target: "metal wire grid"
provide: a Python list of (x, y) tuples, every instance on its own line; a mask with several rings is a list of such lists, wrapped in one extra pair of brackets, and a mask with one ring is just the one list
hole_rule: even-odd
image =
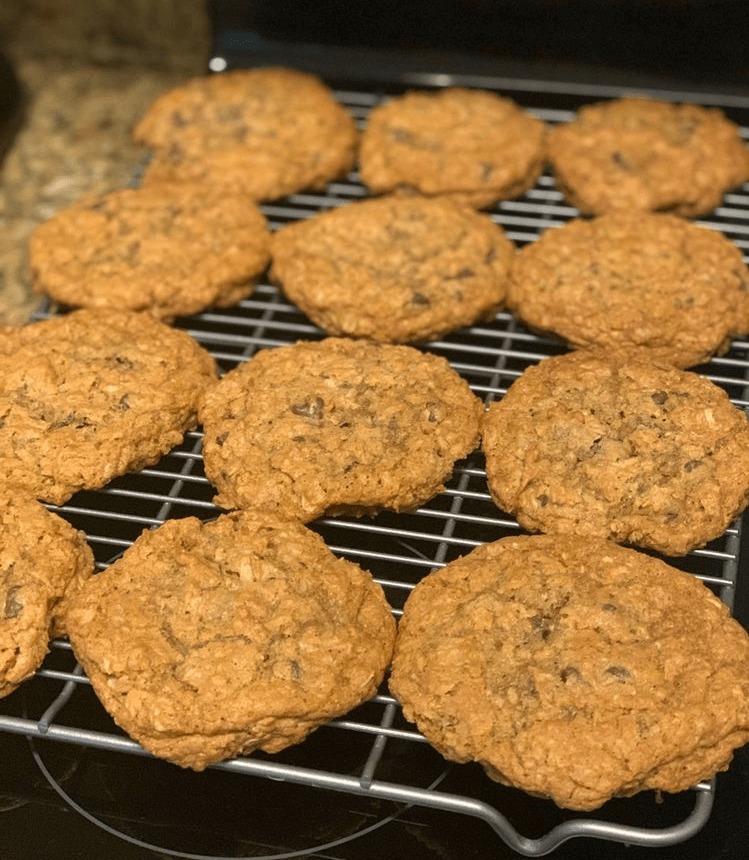
[[(643, 827), (640, 807), (634, 816), (604, 808), (599, 816), (581, 818), (560, 814), (541, 836), (532, 838), (520, 833), (501, 810), (507, 790), (480, 776), (477, 794), (456, 794), (435, 789), (444, 762), (403, 718), (398, 705), (384, 687), (372, 701), (317, 732), (333, 744), (334, 755), (325, 752), (322, 767), (310, 741), (274, 757), (255, 755), (221, 763), (216, 769), (293, 782), (320, 790), (356, 794), (474, 816), (486, 822), (511, 848), (530, 857), (546, 854), (571, 837), (586, 836), (641, 845), (669, 845), (689, 838), (707, 822), (713, 802), (714, 783), (697, 785), (691, 807), (682, 805), (663, 826)], [(366, 567), (383, 587), (397, 617), (411, 588), (422, 576), (482, 543), (518, 532), (518, 524), (496, 508), (489, 497), (481, 454), (477, 452), (459, 464), (445, 492), (412, 514), (384, 513), (372, 519), (326, 518), (313, 524), (333, 551)], [(187, 434), (183, 443), (151, 468), (120, 478), (99, 492), (82, 492), (57, 511), (86, 533), (99, 569), (105, 568), (145, 530), (171, 517), (194, 515), (206, 520), (218, 514), (202, 469), (200, 430)], [(143, 756), (144, 750), (118, 730), (99, 706), (66, 641), (57, 640), (35, 680), (26, 683), (38, 705), (33, 718), (0, 713), (0, 730)], [(324, 336), (269, 283), (260, 283), (253, 296), (231, 309), (209, 312), (176, 322), (211, 352), (225, 372), (260, 350)], [(545, 357), (565, 351), (563, 342), (531, 333), (510, 314), (502, 312), (489, 324), (464, 329), (426, 347), (444, 356), (487, 403), (500, 397), (524, 369)], [(544, 230), (564, 223), (578, 213), (566, 204), (547, 173), (522, 199), (501, 203), (489, 214), (519, 246), (535, 239)], [(668, 561), (698, 576), (731, 606), (738, 577), (741, 523), (737, 522), (718, 540), (684, 558)], [(355, 172), (344, 181), (332, 184), (325, 194), (301, 194), (263, 208), (272, 228), (366, 196)], [(736, 406), (749, 409), (749, 342), (737, 341), (729, 353), (698, 369), (726, 390)], [(749, 247), (749, 188), (727, 196), (722, 206), (704, 224), (722, 231), (747, 254)], [(590, 87), (569, 91), (568, 109), (526, 106), (549, 123), (569, 120), (579, 100), (591, 97)], [(383, 94), (342, 90), (337, 96), (361, 120)], [(439, 79), (439, 85), (476, 82)], [(513, 82), (501, 81), (494, 88), (504, 89)], [(515, 89), (528, 89), (528, 82), (516, 83)], [(538, 84), (538, 94), (547, 92), (547, 85)], [(38, 317), (57, 313), (48, 307)], [(397, 747), (397, 765), (389, 755)], [(529, 806), (545, 802), (527, 798)], [(80, 709), (70, 704), (87, 699)]]

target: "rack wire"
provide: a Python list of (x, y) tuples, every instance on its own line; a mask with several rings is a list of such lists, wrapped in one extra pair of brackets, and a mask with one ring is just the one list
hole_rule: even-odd
[[(538, 836), (523, 835), (511, 821), (503, 803), (515, 790), (492, 784), (483, 774), (475, 774), (476, 792), (453, 793), (438, 787), (443, 761), (405, 719), (384, 685), (377, 696), (350, 714), (318, 730), (329, 748), (324, 767), (305, 753), (307, 742), (276, 756), (239, 757), (215, 766), (215, 770), (309, 786), (315, 791), (357, 795), (475, 817), (485, 822), (510, 848), (525, 856), (545, 856), (570, 838), (587, 837), (652, 847), (678, 843), (693, 836), (708, 821), (715, 793), (714, 781), (696, 786), (670, 811), (669, 800), (652, 797), (607, 805), (591, 817), (543, 812), (549, 826)], [(383, 513), (371, 519), (325, 518), (312, 524), (335, 553), (361, 564), (383, 586), (397, 618), (411, 589), (423, 576), (485, 542), (519, 532), (518, 524), (491, 503), (480, 451), (460, 462), (445, 491), (412, 514)], [(113, 562), (142, 532), (171, 518), (190, 515), (209, 520), (220, 512), (212, 504), (213, 489), (204, 478), (201, 454), (202, 434), (198, 428), (154, 467), (118, 479), (100, 491), (79, 493), (65, 505), (51, 508), (86, 533), (100, 571)], [(23, 716), (6, 713), (0, 700), (0, 731), (148, 758), (147, 753), (108, 721), (66, 641), (56, 640), (36, 677), (23, 686), (33, 688), (34, 713)], [(188, 331), (214, 356), (224, 372), (262, 350), (324, 335), (268, 282), (262, 282), (252, 296), (235, 307), (178, 320), (174, 324)], [(562, 341), (532, 333), (506, 311), (490, 322), (466, 328), (425, 346), (444, 356), (486, 403), (500, 398), (522, 371), (545, 357), (567, 351)], [(567, 121), (584, 101), (625, 94), (624, 89), (543, 82), (417, 74), (388, 89), (337, 88), (336, 95), (364, 125), (368, 111), (389, 94), (410, 87), (477, 86), (508, 93), (549, 124)], [(546, 172), (520, 200), (502, 202), (488, 213), (518, 246), (534, 241), (543, 231), (576, 217)], [(739, 577), (742, 522), (738, 520), (725, 534), (706, 547), (669, 562), (703, 579), (731, 607)], [(366, 196), (355, 171), (320, 194), (299, 194), (262, 207), (272, 229)], [(725, 389), (736, 406), (749, 409), (749, 341), (736, 341), (729, 352), (696, 369)], [(749, 249), (749, 187), (727, 195), (722, 206), (701, 224), (720, 230), (741, 248), (746, 259)], [(722, 106), (741, 126), (744, 137), (749, 137), (749, 99), (679, 92), (644, 91), (656, 97)], [(643, 803), (659, 811), (659, 826), (642, 826)], [(39, 319), (61, 312), (47, 305), (36, 315)], [(530, 807), (549, 802), (524, 796), (520, 802)], [(86, 707), (73, 708), (70, 703), (86, 698)]]

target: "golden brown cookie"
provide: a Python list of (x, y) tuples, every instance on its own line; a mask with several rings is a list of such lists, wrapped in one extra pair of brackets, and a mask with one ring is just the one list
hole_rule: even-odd
[(72, 595), (94, 571), (94, 559), (84, 534), (36, 501), (14, 488), (4, 486), (0, 500), (0, 606), (0, 697), (6, 696), (35, 673), (47, 653), (50, 639), (66, 633), (65, 611)]
[(734, 750), (749, 741), (749, 637), (719, 599), (698, 579), (646, 555), (599, 540), (570, 536), (517, 536), (484, 545), (422, 580), (409, 596), (399, 626), (390, 684), (406, 715), (445, 757), (459, 762), (476, 761), (497, 781), (549, 798), (562, 807), (590, 811), (614, 796), (628, 796), (645, 789), (678, 792), (728, 767)]
[(728, 349), (731, 337), (745, 333), (749, 324), (749, 272), (739, 249), (718, 231), (663, 213), (613, 212), (588, 220), (578, 218), (558, 228), (547, 229), (538, 240), (525, 246), (516, 254), (508, 290), (507, 305), (532, 328), (557, 333), (573, 346), (646, 347), (654, 359), (690, 368)]
[(488, 485), (497, 506), (514, 515), (526, 530), (594, 536), (654, 549), (669, 555), (681, 555), (721, 535), (749, 501), (749, 423), (743, 411), (732, 405), (725, 391), (704, 377), (625, 354), (583, 351), (546, 359), (526, 370), (510, 387), (504, 398), (489, 407), (482, 427)]
[(18, 328), (0, 327), (0, 471), (4, 481), (24, 487), (39, 499), (60, 505), (80, 489), (97, 489), (117, 476), (153, 463), (182, 441), (185, 431), (196, 426), (197, 401), (205, 387), (217, 379), (214, 359), (185, 332), (170, 327), (148, 314), (104, 309), (85, 309)]
[(374, 694), (389, 664), (396, 627), (381, 587), (357, 565), (335, 557), (317, 535), (296, 522), (261, 513), (236, 512), (204, 524), (193, 517), (170, 521), (142, 535), (108, 570), (91, 579), (73, 601), (67, 617), (72, 645), (104, 707), (121, 727), (153, 754), (185, 767), (201, 770), (212, 763), (257, 749), (273, 753), (300, 742), (319, 725), (354, 708)]
[(512, 100), (487, 91), (455, 87), (437, 91), (414, 91), (392, 98), (371, 110), (361, 140), (359, 162), (361, 181), (374, 193), (402, 191), (432, 196), (445, 196), (477, 208), (486, 208), (501, 200), (518, 197), (534, 184), (543, 167), (545, 127), (542, 122), (522, 109)]
[(282, 287), (287, 296), (328, 334), (365, 337), (384, 342), (426, 341), (481, 319), (489, 319), (502, 307), (515, 248), (502, 229), (486, 216), (446, 200), (417, 197), (388, 196), (353, 203), (283, 227), (273, 235), (271, 278)]
[(251, 294), (270, 258), (270, 232), (256, 203), (221, 190), (185, 184), (172, 186), (116, 190), (106, 194), (88, 197), (59, 212), (36, 229), (29, 241), (29, 260), (36, 291), (70, 307), (107, 307), (149, 312), (162, 319), (195, 313), (212, 306), (230, 306)]
[(262, 350), (206, 391), (198, 413), (205, 430), (204, 459), (206, 477), (219, 490), (214, 502), (224, 508), (259, 508), (310, 521), (324, 514), (370, 514), (382, 509), (411, 510), (440, 492), (458, 460), (472, 452), (478, 445), (482, 403), (445, 359), (410, 347), (331, 337), (320, 342), (299, 342), (294, 345)]
[(133, 129), (133, 138), (152, 149), (155, 157), (143, 176), (143, 183), (198, 181), (245, 194), (256, 200), (274, 199), (305, 189), (322, 190), (330, 180), (346, 175), (354, 163), (358, 138), (354, 118), (336, 99), (328, 87), (315, 75), (290, 69), (271, 67), (232, 71), (191, 79), (159, 97)]
[(553, 128), (548, 135), (548, 156), (558, 185), (570, 202), (585, 214), (599, 214), (615, 209), (664, 210), (688, 217), (709, 213), (719, 205), (724, 193), (749, 180), (749, 151), (741, 139), (738, 127), (718, 109), (642, 98), (627, 97), (583, 106), (572, 121)]

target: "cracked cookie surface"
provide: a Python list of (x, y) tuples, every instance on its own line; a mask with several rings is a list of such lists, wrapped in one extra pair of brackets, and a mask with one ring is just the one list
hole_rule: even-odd
[(580, 534), (650, 548), (668, 555), (682, 555), (720, 536), (749, 503), (749, 423), (743, 411), (733, 405), (722, 388), (695, 373), (655, 364), (635, 355), (583, 351), (549, 358), (527, 369), (510, 387), (506, 395), (487, 409), (482, 432), (488, 485), (495, 503), (530, 531)]
[(614, 212), (588, 220), (578, 218), (558, 228), (551, 228), (516, 253), (508, 289), (507, 304), (532, 328), (557, 333), (573, 346), (646, 347), (654, 359), (682, 367), (694, 366), (727, 349), (732, 336), (744, 334), (749, 328), (749, 272), (738, 247), (719, 232), (666, 213)]
[(219, 490), (214, 502), (224, 508), (259, 508), (286, 514), (306, 522), (324, 514), (370, 514), (382, 509), (411, 510), (439, 493), (457, 461), (477, 448), (483, 404), (444, 358), (406, 346), (337, 338), (263, 350), (231, 371), (206, 392), (198, 414), (204, 427), (204, 461), (206, 477)]
[(72, 603), (68, 615), (69, 634), (75, 651), (105, 708), (123, 729), (152, 753), (184, 767), (201, 770), (210, 764), (253, 749), (276, 752), (301, 741), (319, 725), (356, 707), (375, 693), (390, 662), (396, 626), (381, 587), (357, 565), (332, 555), (320, 537), (297, 522), (262, 513), (234, 512), (205, 523), (192, 517), (169, 521), (154, 530), (144, 532), (116, 563), (89, 581)]
[(719, 205), (724, 193), (749, 180), (749, 151), (741, 139), (738, 127), (718, 109), (634, 97), (584, 105), (573, 120), (552, 129), (548, 136), (548, 154), (557, 184), (571, 203), (586, 214), (598, 214), (615, 209), (664, 210), (688, 217), (709, 213)]
[(196, 426), (197, 401), (203, 389), (217, 378), (216, 362), (192, 337), (146, 314), (105, 309), (83, 309), (18, 328), (0, 327), (0, 470), (6, 482), (24, 487), (41, 500), (61, 505), (80, 489), (99, 489), (115, 477), (153, 463), (183, 440), (185, 431)]
[(256, 200), (273, 200), (304, 189), (323, 190), (329, 181), (345, 175), (353, 167), (359, 137), (353, 116), (335, 98), (331, 90), (315, 75), (279, 67), (231, 71), (192, 79), (160, 96), (133, 129), (134, 140), (153, 149), (154, 157), (143, 175), (143, 183), (198, 181), (246, 195)]
[(0, 499), (0, 616), (0, 697), (8, 695), (37, 670), (47, 653), (50, 639), (66, 634), (65, 611), (73, 594), (94, 571), (93, 555), (84, 535), (61, 517), (47, 510), (42, 504), (12, 488), (4, 487)]
[(421, 342), (494, 315), (503, 305), (514, 247), (501, 228), (484, 215), (445, 200), (394, 196), (356, 202), (283, 227), (273, 235), (271, 278), (281, 285), (286, 295), (328, 334), (364, 337), (386, 342)]
[(563, 808), (595, 810), (613, 796), (627, 796), (646, 789), (679, 792), (728, 767), (734, 750), (749, 741), (749, 637), (720, 600), (695, 577), (648, 556), (605, 541), (568, 536), (518, 536), (486, 544), (422, 580), (408, 597), (399, 626), (390, 681), (391, 692), (401, 701), (405, 715), (445, 757), (459, 762), (478, 761), (493, 779), (550, 799)]
[(501, 200), (518, 197), (534, 184), (543, 167), (545, 130), (543, 122), (521, 108), (512, 100), (487, 91), (455, 87), (437, 91), (413, 91), (392, 98), (371, 110), (360, 143), (359, 166), (362, 182), (374, 193), (397, 191), (434, 196), (445, 196), (477, 208), (486, 208)]
[(253, 202), (222, 191), (187, 184), (175, 186), (122, 189), (84, 199), (60, 211), (36, 229), (29, 241), (29, 259), (35, 290), (71, 307), (111, 307), (147, 312), (164, 319), (196, 313), (212, 306), (229, 306), (250, 295), (270, 259), (270, 234), (264, 216)]

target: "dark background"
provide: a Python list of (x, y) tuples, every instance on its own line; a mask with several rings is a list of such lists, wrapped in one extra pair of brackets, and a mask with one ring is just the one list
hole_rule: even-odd
[(315, 4), (302, 0), (214, 0), (211, 4), (217, 33), (235, 30), (254, 33), (260, 40), (407, 51), (414, 57), (421, 53), (459, 53), (491, 62), (495, 68), (519, 72), (539, 70), (572, 79), (596, 77), (605, 80), (627, 73), (705, 85), (719, 83), (732, 89), (748, 89), (747, 48), (749, 41), (749, 5), (743, 0), (461, 0), (337, 0)]

